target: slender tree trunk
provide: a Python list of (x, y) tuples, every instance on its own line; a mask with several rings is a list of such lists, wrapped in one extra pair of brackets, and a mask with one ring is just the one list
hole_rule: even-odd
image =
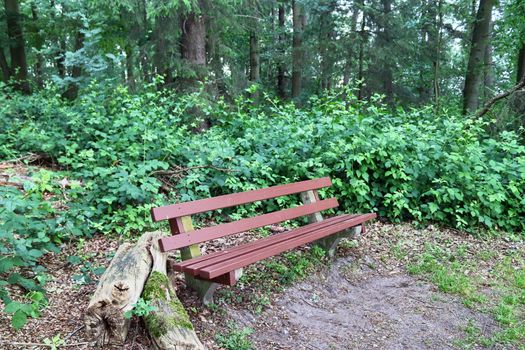
[(277, 75), (277, 92), (280, 98), (283, 99), (286, 97), (285, 86), (285, 77), (284, 58), (285, 24), (285, 7), (281, 4), (278, 10), (278, 21), (279, 33), (278, 37), (279, 51), (278, 74)]
[(298, 98), (301, 93), (302, 73), (303, 53), (302, 42), (304, 26), (304, 10), (297, 0), (292, 0), (293, 22), (293, 30), (292, 75), (292, 98)]
[[(58, 48), (55, 54), (55, 65), (57, 69), (58, 75), (61, 79), (64, 79), (66, 74), (65, 64), (65, 55), (66, 47), (64, 39), (62, 38), (57, 39), (56, 45)], [(54, 0), (51, 0), (50, 3), (51, 10), (50, 15), (52, 21), (56, 23), (55, 2)]]
[(5, 55), (4, 50), (1, 46), (0, 48), (0, 69), (2, 72), (2, 80), (7, 83), (10, 78), (10, 69)]
[(521, 80), (525, 79), (525, 43), (522, 45), (518, 55), (517, 70), (517, 74), (516, 81), (517, 85)]
[(4, 0), (7, 26), (7, 34), (10, 41), (9, 49), (11, 58), (11, 68), (10, 70), (16, 82), (15, 88), (25, 93), (29, 93), (30, 89), (28, 79), (28, 73), (25, 49), (25, 46), (18, 0)]
[(437, 36), (437, 41), (434, 65), (434, 78), (433, 80), (434, 84), (433, 88), (434, 92), (435, 106), (435, 110), (439, 111), (440, 86), (440, 67), (442, 38), (443, 36), (442, 32), (443, 22), (443, 0), (438, 0), (438, 18), (437, 29), (438, 33)]
[(35, 44), (34, 47), (36, 51), (35, 73), (36, 83), (38, 87), (43, 87), (43, 58), (41, 52), (44, 40), (43, 39), (39, 32), (38, 23), (38, 16), (36, 6), (34, 2), (31, 3), (31, 8), (33, 24), (33, 31)]
[(260, 57), (258, 41), (256, 30), (252, 30), (250, 33), (250, 80), (253, 84), (259, 82), (260, 78)]
[(134, 91), (135, 89), (134, 63), (133, 50), (133, 49), (130, 43), (126, 47), (125, 51), (126, 55), (126, 82), (130, 91)]
[(343, 85), (345, 86), (349, 84), (350, 80), (351, 72), (352, 70), (355, 51), (354, 49), (356, 34), (357, 36), (357, 21), (359, 10), (358, 8), (355, 8), (352, 13), (351, 26), (351, 34), (350, 41), (347, 46), (347, 55), (345, 58), (345, 64), (343, 74)]
[[(71, 74), (71, 78), (74, 80), (68, 86), (67, 90), (61, 96), (69, 100), (73, 100), (77, 98), (78, 94), (79, 86), (77, 80), (81, 77), (82, 73), (82, 67), (77, 64), (72, 67)], [(77, 52), (83, 48), (84, 38), (84, 34), (79, 30), (76, 35), (75, 40), (75, 52)]]
[(486, 49), (489, 39), (489, 33), (492, 10), (495, 0), (480, 0), (479, 8), (476, 17), (476, 21), (473, 28), (471, 44), (468, 64), (463, 92), (463, 113), (465, 114), (474, 112), (478, 107), (480, 92), (480, 86), (482, 81), (484, 69), (484, 61)]
[[(392, 41), (391, 24), (392, 0), (382, 0), (383, 12), (383, 21), (382, 25), (383, 29), (379, 34), (382, 47), (386, 48), (389, 44), (390, 46)], [(392, 59), (388, 58), (382, 62), (383, 65), (382, 74), (383, 86), (383, 90), (386, 96), (386, 100), (388, 104), (393, 105), (393, 74), (391, 64), (391, 60)]]
[(364, 96), (364, 54), (365, 42), (367, 38), (365, 33), (366, 23), (366, 12), (364, 6), (364, 0), (360, 0), (360, 4), (362, 8), (362, 18), (360, 30), (359, 34), (360, 34), (359, 50), (358, 67), (358, 80), (359, 84), (358, 89), (358, 100), (363, 100)]

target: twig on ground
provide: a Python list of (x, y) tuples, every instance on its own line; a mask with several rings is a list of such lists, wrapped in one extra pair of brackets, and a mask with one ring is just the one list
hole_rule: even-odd
[(85, 328), (85, 325), (83, 325), (79, 327), (72, 332), (67, 336), (64, 339), (64, 341), (67, 341), (69, 339), (81, 330)]
[(53, 346), (58, 348), (61, 347), (67, 347), (80, 346), (92, 344), (89, 342), (82, 342), (66, 344), (61, 344), (57, 345), (41, 343), (25, 342), (16, 342), (0, 341), (0, 345), (21, 346), (47, 347), (52, 348)]

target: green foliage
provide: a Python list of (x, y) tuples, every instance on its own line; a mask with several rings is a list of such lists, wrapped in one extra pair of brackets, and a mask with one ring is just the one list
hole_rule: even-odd
[(254, 332), (252, 329), (247, 327), (240, 329), (237, 325), (233, 323), (228, 324), (227, 332), (224, 334), (216, 334), (216, 340), (218, 345), (228, 350), (249, 350), (253, 349), (253, 346), (247, 337)]
[(148, 316), (151, 312), (156, 310), (156, 307), (152, 305), (150, 301), (148, 300), (144, 300), (143, 298), (139, 298), (137, 302), (134, 304), (132, 309), (127, 311), (123, 314), (126, 319), (130, 319), (132, 316), (143, 317)]
[[(154, 227), (149, 216), (149, 208), (167, 203), (192, 200), (324, 176), (332, 177), (333, 187), (320, 191), (321, 197), (336, 196), (344, 212), (374, 212), (392, 221), (415, 220), (422, 223), (431, 221), (475, 233), (487, 230), (504, 230), (521, 235), (525, 230), (525, 148), (513, 132), (502, 132), (495, 138), (486, 136), (486, 123), (446, 113), (436, 115), (431, 108), (390, 111), (376, 98), (369, 102), (357, 101), (351, 92), (314, 97), (302, 108), (266, 97), (259, 106), (239, 97), (232, 106), (220, 100), (212, 104), (198, 94), (177, 95), (149, 84), (141, 94), (131, 94), (123, 87), (108, 89), (93, 82), (74, 103), (64, 101), (51, 85), (40, 93), (28, 96), (17, 94), (4, 87), (0, 93), (0, 124), (4, 127), (0, 137), (0, 159), (11, 159), (28, 152), (47, 155), (61, 171), (53, 172), (44, 170), (32, 175), (33, 181), (25, 184), (23, 190), (8, 186), (0, 186), (0, 281), (1, 285), (18, 284), (28, 291), (41, 291), (45, 270), (37, 261), (45, 252), (58, 251), (58, 245), (67, 240), (95, 232), (112, 233), (129, 236)], [(221, 211), (221, 216), (234, 218), (296, 205), (300, 202), (295, 195)], [(283, 281), (304, 275), (306, 263), (300, 257), (291, 264), (293, 268), (274, 266), (282, 269)], [(206, 132), (196, 133), (190, 128), (199, 125), (190, 112), (195, 106), (214, 123)], [(97, 267), (84, 265), (78, 280), (87, 281)], [(58, 178), (64, 176), (79, 181), (66, 188), (58, 186)], [(0, 296), (8, 304), (11, 300), (3, 287)], [(66, 198), (67, 209), (55, 204)]]

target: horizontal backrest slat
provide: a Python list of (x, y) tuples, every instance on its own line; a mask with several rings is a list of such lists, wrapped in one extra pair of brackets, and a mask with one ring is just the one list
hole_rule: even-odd
[(329, 199), (279, 211), (265, 214), (250, 218), (243, 219), (229, 223), (204, 228), (163, 238), (159, 240), (161, 250), (164, 252), (219, 238), (229, 235), (246, 231), (252, 229), (293, 219), (298, 217), (315, 213), (324, 210), (337, 207), (339, 202), (334, 198)]
[(329, 177), (322, 178), (275, 186), (267, 188), (237, 193), (219, 196), (211, 198), (182, 203), (174, 204), (166, 206), (154, 208), (151, 210), (153, 221), (159, 221), (164, 220), (216, 210), (253, 202), (292, 194), (331, 186), (331, 181)]

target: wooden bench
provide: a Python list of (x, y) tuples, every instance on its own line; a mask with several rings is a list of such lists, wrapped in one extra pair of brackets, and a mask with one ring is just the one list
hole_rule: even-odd
[[(321, 211), (338, 207), (338, 201), (334, 198), (319, 200), (317, 189), (331, 186), (330, 177), (316, 179), (272, 187), (165, 206), (152, 209), (152, 218), (156, 222), (168, 219), (172, 236), (159, 239), (161, 250), (166, 251), (180, 249), (182, 261), (174, 265), (175, 270), (184, 272), (187, 285), (196, 290), (205, 303), (213, 302), (213, 293), (219, 284), (232, 285), (241, 277), (243, 267), (261, 260), (314, 241), (327, 251), (332, 258), (341, 237), (351, 234), (358, 234), (364, 232), (364, 223), (376, 217), (376, 213), (360, 214), (345, 214), (323, 220)], [(303, 205), (236, 221), (194, 230), (191, 215), (298, 193), (300, 194)], [(308, 216), (309, 224), (286, 232), (273, 235), (251, 242), (202, 256), (198, 244), (230, 235), (301, 217)]]

